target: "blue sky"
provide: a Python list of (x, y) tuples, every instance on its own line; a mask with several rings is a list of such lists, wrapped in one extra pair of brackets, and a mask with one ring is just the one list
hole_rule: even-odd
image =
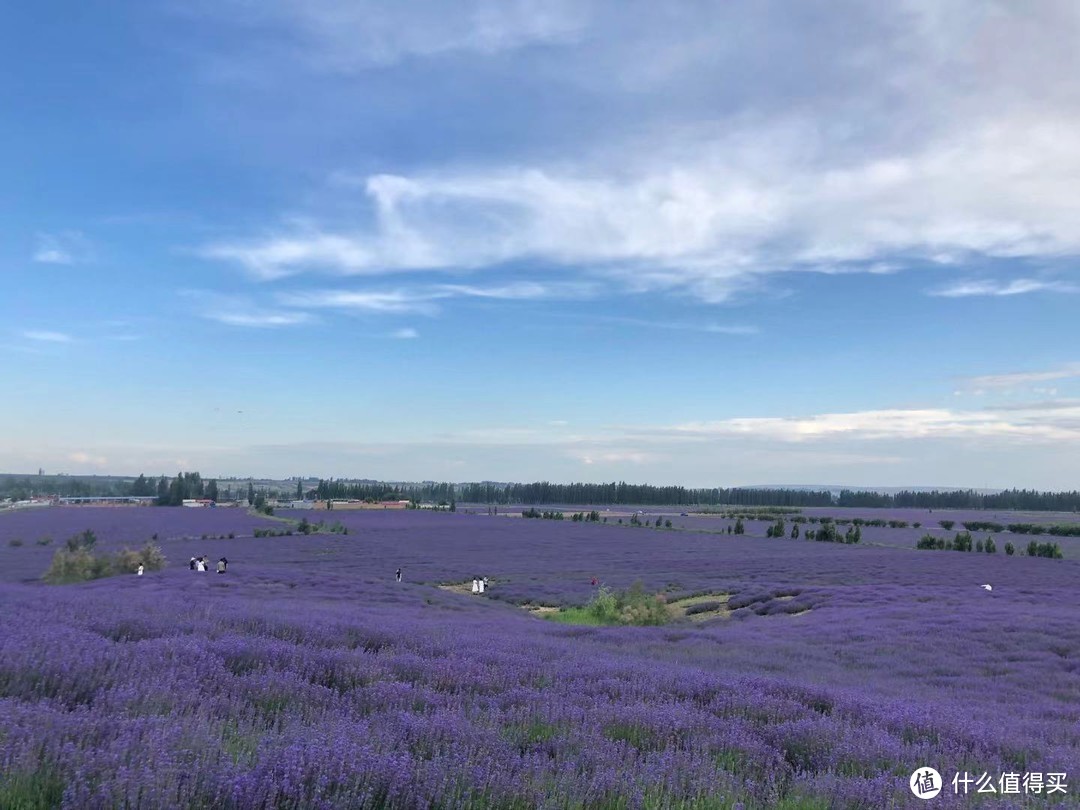
[(1080, 475), (1080, 272), (1080, 58), (1074, 48), (1080, 17), (1074, 4), (697, 2), (342, 2), (338, 0), (12, 4), (0, 14), (0, 341), (5, 395), (0, 406), (0, 469), (15, 471), (304, 475), (471, 480), (621, 480), (702, 485), (789, 483), (1074, 488)]

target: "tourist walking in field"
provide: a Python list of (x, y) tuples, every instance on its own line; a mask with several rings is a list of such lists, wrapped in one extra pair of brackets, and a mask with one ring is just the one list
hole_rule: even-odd
[(489, 586), (489, 582), (488, 577), (484, 576), (482, 580), (483, 589), (481, 590), (486, 590)]
[(479, 582), (478, 578), (474, 577), (472, 584), (472, 593), (476, 594), (480, 592), (479, 586)]
[(196, 559), (196, 571), (201, 572), (206, 572), (205, 562), (205, 558), (200, 557)]
[(485, 592), (486, 582), (486, 577), (484, 578), (480, 578), (478, 583), (479, 587), (479, 593), (482, 594)]
[(223, 574), (226, 572), (227, 564), (227, 560), (223, 556), (217, 563), (217, 574)]
[(137, 568), (137, 576), (142, 576), (144, 573), (144, 565), (140, 563)]
[(399, 567), (396, 571), (396, 580), (399, 584), (402, 580), (402, 572), (400, 568)]
[(190, 570), (195, 571), (197, 567), (197, 560), (193, 555), (190, 560), (189, 566)]

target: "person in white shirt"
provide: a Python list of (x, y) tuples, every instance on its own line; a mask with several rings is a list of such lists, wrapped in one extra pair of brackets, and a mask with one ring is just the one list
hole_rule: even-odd
[(136, 572), (138, 576), (142, 576), (144, 572), (144, 565), (140, 563), (137, 568), (137, 572)]
[(486, 578), (480, 578), (478, 583), (479, 589), (478, 593), (482, 594), (484, 593), (486, 584)]
[(472, 584), (472, 593), (479, 593), (479, 579), (474, 577)]

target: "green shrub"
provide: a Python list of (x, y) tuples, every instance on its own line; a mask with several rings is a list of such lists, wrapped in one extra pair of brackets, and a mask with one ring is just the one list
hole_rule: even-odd
[(1014, 545), (1010, 542), (1006, 542), (1004, 549), (1006, 555), (1011, 556), (1015, 554), (1015, 549)]
[(17, 548), (22, 546), (24, 542), (20, 539), (16, 538), (9, 541), (9, 546)]
[(73, 550), (67, 547), (57, 550), (43, 579), (52, 584), (65, 584), (88, 581), (114, 575), (134, 573), (141, 563), (146, 570), (155, 571), (160, 570), (166, 565), (166, 559), (158, 546), (148, 541), (142, 548), (137, 550), (125, 549), (114, 555), (94, 555), (89, 547), (81, 546)]
[(583, 611), (590, 621), (597, 624), (612, 625), (651, 626), (664, 624), (671, 618), (663, 595), (653, 595), (646, 592), (641, 582), (637, 582), (627, 590), (616, 593), (602, 585)]
[(605, 586), (601, 586), (597, 593), (587, 606), (589, 614), (598, 620), (607, 623), (615, 623), (618, 619), (618, 600), (612, 591)]
[(923, 535), (916, 544), (914, 548), (921, 549), (937, 549), (937, 538), (932, 535)]
[(81, 549), (90, 550), (96, 545), (97, 539), (95, 534), (92, 530), (88, 529), (81, 533), (73, 536), (66, 541), (66, 547), (68, 551), (75, 552)]

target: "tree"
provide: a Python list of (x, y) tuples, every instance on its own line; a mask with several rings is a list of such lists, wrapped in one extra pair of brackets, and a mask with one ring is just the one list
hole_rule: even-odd
[(302, 479), (298, 479), (297, 483), (296, 498), (298, 500), (303, 500), (304, 496), (303, 491), (303, 484)]
[(169, 482), (165, 476), (161, 476), (157, 485), (157, 504), (163, 506), (168, 505), (169, 491)]
[(131, 484), (130, 493), (133, 496), (150, 496), (154, 494), (154, 486), (146, 479), (145, 475), (140, 474), (136, 480)]
[(219, 489), (216, 480), (211, 479), (207, 484), (205, 490), (205, 497), (216, 503), (219, 498)]
[(249, 481), (247, 495), (247, 499), (249, 506), (255, 504), (255, 493), (253, 483)]
[(1010, 542), (1006, 542), (1004, 548), (1006, 556), (1013, 556), (1015, 553), (1015, 549), (1014, 545)]

